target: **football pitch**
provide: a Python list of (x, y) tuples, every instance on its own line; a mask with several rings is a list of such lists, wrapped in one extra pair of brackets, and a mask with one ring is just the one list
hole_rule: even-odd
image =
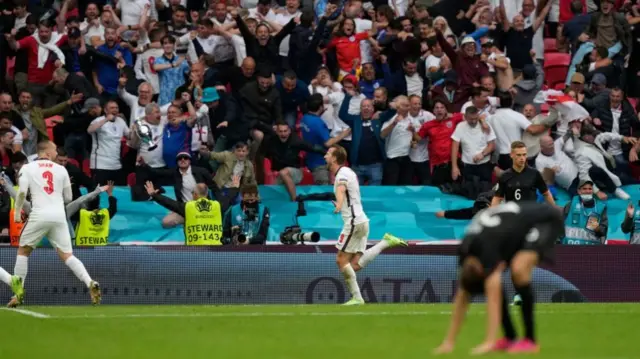
[[(371, 305), (348, 307), (326, 305), (202, 306), (99, 306), (51, 307), (29, 306), (14, 310), (0, 310), (0, 320), (4, 333), (0, 351), (0, 358), (63, 358), (67, 359), (106, 358), (186, 358), (233, 358), (322, 359), (345, 358), (400, 358), (404, 359), (431, 357), (431, 350), (441, 342), (449, 323), (451, 305), (410, 304)], [(536, 306), (537, 332), (542, 351), (535, 357), (548, 358), (640, 358), (640, 345), (635, 341), (640, 320), (640, 307), (636, 304), (541, 304)], [(482, 341), (485, 327), (484, 305), (473, 305), (454, 353), (442, 357), (465, 358), (471, 348)], [(512, 307), (512, 314), (519, 324), (520, 308)], [(504, 357), (508, 354), (494, 354), (486, 357)]]

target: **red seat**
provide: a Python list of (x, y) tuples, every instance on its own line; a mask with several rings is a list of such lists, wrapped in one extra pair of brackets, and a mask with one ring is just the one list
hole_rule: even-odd
[(548, 53), (543, 57), (545, 57), (544, 61), (545, 82), (548, 87), (555, 89), (558, 83), (564, 84), (566, 79), (571, 59), (569, 54), (561, 53)]
[(634, 110), (634, 111), (638, 112), (636, 110), (638, 103), (638, 98), (627, 98), (627, 99), (632, 106)]
[(136, 185), (136, 174), (134, 173), (130, 173), (127, 177), (127, 185), (130, 187), (132, 187)]
[(557, 48), (557, 43), (555, 38), (545, 38), (544, 41), (544, 52), (545, 54), (549, 53), (553, 53), (558, 51)]
[(564, 91), (566, 87), (566, 84), (563, 82), (559, 82), (555, 84), (554, 88), (555, 90)]
[(62, 122), (63, 118), (60, 116), (53, 116), (46, 119), (45, 120), (47, 134), (49, 137), (50, 141), (54, 141), (54, 138), (53, 129), (57, 124), (56, 120), (57, 121)]
[(82, 169), (85, 174), (89, 177), (91, 177), (91, 172), (89, 159), (84, 159), (83, 163), (82, 164)]
[(302, 170), (303, 173), (303, 177), (300, 183), (300, 185), (314, 185), (315, 183), (312, 173), (305, 167), (303, 167)]
[(272, 171), (271, 167), (271, 163), (269, 159), (265, 157), (263, 164), (264, 171), (265, 175), (265, 185), (272, 185), (276, 183), (277, 172)]
[(80, 164), (78, 162), (75, 158), (68, 158), (68, 163), (73, 165), (79, 168), (81, 168)]

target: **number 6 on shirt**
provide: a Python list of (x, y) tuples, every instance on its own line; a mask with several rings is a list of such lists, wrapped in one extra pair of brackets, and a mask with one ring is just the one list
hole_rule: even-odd
[(43, 180), (44, 178), (46, 182), (46, 186), (43, 187), (44, 191), (48, 194), (52, 194), (54, 192), (53, 175), (51, 171), (46, 171), (42, 173)]

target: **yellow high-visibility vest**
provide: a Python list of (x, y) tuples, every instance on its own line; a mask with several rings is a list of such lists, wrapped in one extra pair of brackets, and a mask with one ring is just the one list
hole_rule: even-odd
[(184, 228), (186, 245), (222, 245), (221, 241), (222, 237), (222, 219), (221, 208), (219, 202), (210, 200), (206, 198), (202, 198), (187, 202), (185, 206), (185, 221)]
[(76, 229), (76, 246), (105, 246), (108, 244), (109, 232), (109, 225), (110, 221), (108, 209), (103, 208), (97, 211), (89, 211), (85, 209), (80, 209), (79, 220)]

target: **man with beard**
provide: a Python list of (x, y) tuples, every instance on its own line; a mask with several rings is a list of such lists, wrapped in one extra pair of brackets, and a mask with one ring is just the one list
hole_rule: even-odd
[(60, 114), (70, 106), (81, 101), (83, 97), (83, 93), (74, 94), (66, 101), (52, 107), (44, 109), (34, 105), (32, 101), (32, 94), (25, 90), (19, 93), (19, 105), (17, 110), (21, 116), (28, 131), (28, 136), (23, 138), (23, 151), (27, 156), (35, 154), (37, 150), (37, 144), (42, 141), (49, 139), (46, 129), (45, 119)]
[(117, 43), (118, 36), (115, 28), (105, 28), (105, 43), (96, 49), (96, 57), (94, 57), (94, 69), (92, 73), (93, 82), (98, 92), (104, 100), (112, 99), (116, 96), (119, 83), (120, 74), (120, 70), (126, 66), (133, 66), (131, 52)]

